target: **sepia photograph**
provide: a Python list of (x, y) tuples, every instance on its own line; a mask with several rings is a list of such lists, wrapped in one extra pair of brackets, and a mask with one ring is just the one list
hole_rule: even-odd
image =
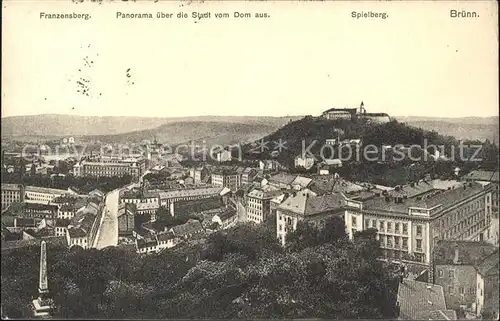
[(62, 319), (108, 320), (231, 319), (499, 320), (499, 55), (498, 1), (347, 1), (59, 0), (3, 0), (2, 5), (1, 156), (1, 320)]

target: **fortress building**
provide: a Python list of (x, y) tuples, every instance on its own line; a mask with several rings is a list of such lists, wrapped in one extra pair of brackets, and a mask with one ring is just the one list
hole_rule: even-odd
[(362, 101), (359, 108), (332, 108), (327, 110), (323, 112), (322, 116), (327, 119), (333, 120), (340, 119), (346, 119), (350, 120), (363, 119), (373, 123), (385, 123), (390, 122), (391, 119), (389, 115), (385, 113), (367, 113)]

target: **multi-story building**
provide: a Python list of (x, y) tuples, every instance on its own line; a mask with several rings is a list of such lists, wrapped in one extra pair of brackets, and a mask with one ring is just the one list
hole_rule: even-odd
[(457, 316), (455, 311), (447, 307), (443, 293), (443, 289), (441, 286), (410, 279), (403, 279), (398, 285), (397, 301), (396, 306), (396, 315), (398, 320), (456, 320)]
[(119, 205), (118, 214), (118, 235), (131, 235), (135, 226), (135, 222), (136, 204), (124, 203)]
[(55, 231), (55, 235), (57, 236), (61, 236), (66, 237), (67, 229), (70, 223), (70, 220), (66, 219), (62, 219), (58, 218), (57, 220), (56, 218)]
[(448, 187), (441, 183), (420, 181), (416, 184), (399, 187), (392, 191), (384, 192), (379, 194), (362, 191), (359, 196), (352, 194), (346, 204), (345, 218), (346, 228), (351, 238), (356, 231), (372, 228), (378, 229), (378, 238), (385, 254), (389, 258), (399, 259), (420, 262), (426, 265), (430, 265), (430, 257), (435, 243), (439, 240), (481, 240), (485, 239), (491, 213), (491, 189), (475, 182), (457, 185), (451, 182)]
[(271, 200), (276, 196), (282, 192), (280, 191), (263, 191), (265, 190), (255, 188), (248, 193), (246, 199), (246, 205), (245, 207), (247, 220), (259, 224), (265, 222), (269, 217), (271, 213)]
[(159, 193), (160, 202), (160, 206), (164, 207), (169, 209), (171, 203), (181, 200), (192, 200), (209, 198), (220, 195), (226, 190), (222, 187), (216, 187), (211, 186), (207, 187), (203, 187), (180, 189), (164, 191)]
[(259, 169), (262, 171), (277, 171), (281, 169), (283, 169), (283, 167), (278, 161), (274, 160), (263, 160), (259, 161)]
[(215, 186), (224, 187), (231, 189), (231, 191), (235, 191), (239, 188), (241, 184), (240, 179), (240, 175), (235, 171), (227, 169), (217, 169), (212, 172), (211, 178), (211, 184)]
[(237, 219), (237, 214), (235, 209), (231, 207), (228, 207), (222, 212), (213, 216), (212, 221), (213, 222), (217, 223), (221, 229), (226, 229), (232, 227), (236, 223)]
[(34, 218), (40, 220), (45, 219), (50, 222), (56, 219), (58, 210), (58, 206), (56, 205), (45, 204), (33, 203), (24, 203), (22, 209), (22, 216), (26, 218)]
[(251, 184), (257, 175), (258, 173), (257, 169), (248, 167), (246, 168), (245, 168), (241, 175), (241, 184)]
[(67, 241), (70, 248), (76, 245), (81, 247), (85, 249), (92, 247), (91, 229), (96, 217), (91, 213), (87, 212), (82, 215), (77, 221), (72, 221), (68, 227), (67, 226), (66, 235)]
[(74, 165), (73, 170), (74, 176), (107, 177), (122, 176), (129, 175), (136, 179), (137, 179), (146, 171), (146, 160), (141, 158), (106, 158), (104, 156), (97, 158), (83, 161)]
[(24, 186), (20, 184), (3, 184), (2, 182), (1, 187), (1, 207), (2, 211), (7, 208), (10, 204), (17, 202), (23, 202), (24, 200)]
[(492, 253), (476, 266), (477, 276), (476, 316), (481, 316), (485, 319), (499, 320), (499, 253), (497, 248), (496, 252)]
[(89, 197), (84, 197), (72, 195), (63, 195), (52, 200), (51, 204), (57, 205), (58, 209), (57, 218), (62, 219), (72, 219), (80, 209), (84, 208), (88, 204), (89, 200)]
[(70, 222), (67, 228), (66, 237), (69, 248), (70, 247), (77, 245), (85, 249), (92, 247), (96, 237), (98, 228), (104, 209), (104, 202), (98, 202), (90, 201), (83, 209), (79, 210), (74, 218)]
[(142, 203), (159, 203), (159, 192), (155, 191), (144, 191), (144, 192), (140, 190), (124, 190), (124, 191), (120, 193), (120, 203), (131, 203), (135, 204)]
[(333, 120), (340, 119), (345, 119), (349, 120), (354, 119), (354, 118), (357, 113), (357, 108), (331, 108), (323, 112), (322, 116), (327, 119)]
[(303, 156), (302, 154), (297, 156), (296, 156), (294, 160), (294, 166), (297, 167), (301, 167), (307, 169), (311, 169), (314, 165), (316, 163), (316, 159), (313, 156), (304, 154)]
[(223, 149), (225, 150), (220, 151), (216, 153), (216, 158), (218, 162), (227, 162), (232, 160), (232, 155), (231, 151), (227, 150)]
[(343, 216), (344, 210), (345, 197), (341, 193), (318, 196), (308, 190), (304, 190), (290, 195), (283, 203), (279, 205), (276, 211), (277, 229), (277, 237), (284, 246), (286, 242), (286, 235), (296, 229), (298, 221), (308, 221), (315, 224), (321, 224), (322, 220), (329, 216), (336, 215)]
[(374, 123), (386, 123), (391, 121), (390, 116), (386, 113), (368, 113), (365, 108), (362, 101), (359, 108), (332, 108), (327, 110), (323, 112), (322, 116), (327, 119), (334, 120), (340, 119), (351, 120), (359, 119)]
[(33, 186), (25, 186), (25, 202), (32, 203), (38, 203), (47, 204), (52, 202), (56, 198), (66, 194), (72, 194), (67, 190), (49, 188)]
[(195, 236), (198, 235), (205, 233), (205, 230), (202, 225), (200, 221), (192, 219), (185, 223), (186, 224), (178, 225), (173, 227), (168, 231), (171, 233), (177, 238), (181, 240), (185, 240)]
[(209, 170), (204, 166), (200, 167), (190, 169), (190, 177), (192, 177), (194, 181), (194, 184), (207, 183), (210, 176)]
[(466, 181), (473, 181), (487, 183), (491, 183), (494, 187), (492, 195), (492, 211), (498, 214), (499, 196), (499, 171), (493, 171), (478, 170), (474, 171), (465, 176)]
[(297, 175), (293, 175), (282, 172), (272, 176), (267, 180), (269, 185), (279, 189), (293, 189), (293, 183), (297, 177)]
[(443, 287), (445, 299), (448, 307), (455, 310), (463, 309), (465, 311), (476, 313), (475, 309), (477, 296), (477, 275), (476, 268), (483, 262), (485, 258), (497, 251), (497, 248), (491, 244), (485, 242), (467, 241), (455, 241), (443, 240), (439, 241), (433, 252), (432, 261), (431, 281)]

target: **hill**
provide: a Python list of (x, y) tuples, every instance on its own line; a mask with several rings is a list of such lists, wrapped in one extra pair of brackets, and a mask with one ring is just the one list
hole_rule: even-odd
[[(265, 159), (272, 158), (272, 153), (278, 151), (280, 155), (274, 155), (278, 161), (290, 168), (294, 166), (294, 159), (297, 155), (302, 154), (303, 149), (313, 146), (307, 150), (316, 155), (320, 155), (321, 148), (325, 145), (326, 139), (337, 138), (340, 130), (340, 139), (361, 139), (364, 146), (373, 145), (380, 151), (383, 145), (417, 145), (422, 147), (431, 145), (444, 146), (447, 155), (451, 155), (451, 146), (459, 147), (459, 143), (454, 137), (442, 135), (435, 131), (426, 130), (405, 124), (395, 120), (384, 124), (372, 124), (360, 121), (355, 122), (344, 120), (328, 120), (324, 118), (308, 116), (300, 120), (292, 122), (273, 133), (262, 138), (269, 148), (261, 152), (258, 142), (244, 147), (243, 152), (250, 157)], [(495, 154), (498, 150), (495, 146), (488, 144), (488, 148), (484, 148), (485, 158), (496, 163), (498, 158)], [(280, 153), (277, 144), (280, 140), (284, 142), (284, 148)], [(324, 148), (326, 158), (332, 157), (327, 153), (332, 149)], [(456, 155), (460, 151), (456, 148), (453, 155)], [(366, 162), (361, 154), (361, 163)], [(353, 156), (350, 160), (358, 160)], [(336, 153), (339, 149), (334, 149)]]
[(85, 136), (85, 140), (99, 141), (103, 143), (138, 143), (145, 139), (151, 139), (155, 136), (159, 143), (172, 145), (183, 143), (190, 144), (192, 140), (196, 144), (202, 145), (205, 142), (209, 146), (215, 144), (226, 145), (238, 143), (243, 143), (255, 140), (261, 137), (269, 134), (276, 130), (277, 126), (254, 123), (239, 123), (225, 122), (203, 121), (181, 121), (162, 125), (153, 129), (150, 129), (115, 135)]
[(234, 116), (207, 116), (170, 118), (154, 117), (119, 117), (111, 116), (107, 117), (87, 116), (59, 115), (57, 114), (46, 114), (42, 115), (18, 116), (2, 118), (2, 137), (33, 137), (40, 138), (47, 137), (52, 138), (56, 136), (71, 136), (102, 135), (112, 135), (150, 129), (169, 123), (193, 121), (201, 121), (252, 124), (257, 124), (271, 126), (276, 128), (286, 123), (291, 119), (297, 119), (297, 116), (290, 117), (256, 117)]
[(479, 140), (484, 141), (487, 139), (494, 142), (498, 145), (499, 143), (499, 117), (475, 117), (453, 118), (411, 117), (410, 117), (395, 117), (398, 121), (403, 122), (409, 125), (422, 128), (426, 130), (431, 130), (436, 131), (443, 135), (452, 136), (460, 140)]

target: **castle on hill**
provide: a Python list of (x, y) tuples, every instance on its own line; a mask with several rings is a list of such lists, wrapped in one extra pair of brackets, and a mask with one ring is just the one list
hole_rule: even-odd
[(322, 116), (327, 119), (333, 120), (338, 119), (346, 119), (351, 120), (362, 119), (367, 120), (374, 123), (386, 123), (391, 121), (390, 116), (386, 113), (367, 113), (362, 101), (359, 108), (332, 108), (327, 110), (323, 112)]

